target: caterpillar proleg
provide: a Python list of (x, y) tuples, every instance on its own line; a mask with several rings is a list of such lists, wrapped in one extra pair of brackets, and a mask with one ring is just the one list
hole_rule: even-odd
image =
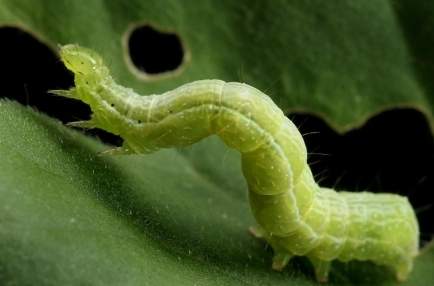
[(275, 270), (282, 270), (293, 256), (305, 256), (312, 262), (317, 280), (323, 282), (327, 281), (331, 261), (369, 260), (379, 265), (388, 266), (400, 281), (405, 280), (411, 272), (414, 258), (418, 252), (419, 229), (414, 211), (406, 198), (398, 195), (384, 194), (339, 192), (318, 186), (307, 163), (307, 153), (303, 138), (295, 126), (273, 102), (267, 95), (247, 84), (217, 80), (202, 80), (189, 83), (160, 95), (140, 96), (131, 89), (116, 84), (100, 56), (91, 50), (74, 45), (65, 45), (60, 50), (62, 62), (75, 74), (75, 87), (66, 91), (51, 91), (58, 95), (78, 99), (89, 105), (93, 113), (89, 121), (72, 123), (73, 126), (89, 128), (96, 127), (121, 136), (124, 140), (123, 146), (108, 153), (117, 154), (150, 153), (162, 148), (170, 148), (190, 145), (210, 135), (216, 134), (231, 148), (235, 148), (241, 153), (243, 173), (247, 182), (250, 203), (253, 214), (259, 226), (252, 232), (262, 237), (272, 246), (275, 254), (272, 265)]

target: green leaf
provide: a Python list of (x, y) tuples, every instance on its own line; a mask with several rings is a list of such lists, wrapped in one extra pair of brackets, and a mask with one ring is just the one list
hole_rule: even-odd
[[(245, 182), (241, 174), (239, 156), (214, 137), (185, 150), (167, 150), (144, 156), (100, 157), (97, 153), (107, 147), (29, 109), (8, 101), (0, 101), (0, 285), (315, 285), (309, 263), (303, 258), (294, 260), (282, 274), (270, 270), (272, 250), (247, 234), (247, 228), (254, 223), (247, 203)], [(398, 106), (413, 106), (424, 112), (433, 127), (433, 110), (432, 65), (420, 62), (426, 58), (434, 58), (433, 49), (426, 48), (434, 37), (432, 28), (419, 31), (419, 22), (431, 27), (434, 4), (417, 1), (213, 1), (116, 1), (0, 0), (0, 25), (12, 25), (25, 28), (53, 48), (56, 44), (77, 43), (95, 49), (106, 58), (116, 78), (122, 83), (144, 93), (165, 91), (186, 82), (205, 78), (244, 81), (268, 93), (283, 110), (303, 110), (319, 114), (338, 130), (343, 131), (361, 124), (371, 115), (387, 108)], [(125, 63), (122, 39), (129, 26), (140, 22), (176, 32), (188, 48), (191, 58), (179, 75), (169, 78), (145, 82), (136, 78)], [(366, 284), (397, 285), (391, 272), (370, 263), (334, 263), (330, 285)], [(434, 283), (434, 247), (430, 244), (417, 259), (414, 271), (405, 285), (430, 285)]]

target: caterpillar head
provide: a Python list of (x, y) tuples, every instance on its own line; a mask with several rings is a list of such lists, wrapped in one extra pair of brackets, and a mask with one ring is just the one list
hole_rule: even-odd
[(98, 108), (100, 101), (95, 95), (99, 92), (95, 92), (101, 82), (110, 78), (109, 70), (105, 65), (101, 56), (94, 51), (74, 44), (70, 44), (60, 47), (60, 55), (61, 59), (67, 68), (74, 73), (75, 88), (65, 91), (59, 90), (49, 91), (53, 94), (80, 100), (88, 104), (93, 109)]
[(60, 56), (66, 67), (76, 75), (80, 76), (87, 77), (99, 76), (108, 74), (108, 70), (105, 66), (101, 57), (95, 52), (89, 49), (78, 46), (79, 45), (70, 44), (61, 47), (60, 52)]
[[(102, 58), (95, 51), (73, 44), (70, 44), (60, 47), (60, 55), (61, 59), (67, 68), (74, 73), (74, 77), (75, 87), (68, 90), (51, 90), (50, 93), (56, 95), (76, 99), (88, 104), (92, 111), (91, 121), (84, 121), (68, 123), (72, 126), (89, 128), (98, 127), (109, 130), (113, 133), (117, 133), (117, 123), (119, 120), (115, 116), (119, 113), (113, 112), (115, 104), (121, 106), (115, 98), (110, 98), (111, 106), (107, 105), (106, 98), (107, 93), (103, 91), (102, 82), (112, 81), (108, 69), (105, 65)], [(114, 128), (105, 128), (111, 126)]]

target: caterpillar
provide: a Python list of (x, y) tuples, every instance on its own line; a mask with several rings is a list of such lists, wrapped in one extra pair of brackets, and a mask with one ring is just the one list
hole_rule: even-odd
[(406, 198), (395, 194), (384, 194), (340, 192), (318, 186), (307, 163), (307, 151), (302, 136), (296, 127), (273, 102), (267, 95), (247, 84), (217, 80), (199, 80), (184, 85), (160, 95), (139, 96), (132, 89), (116, 84), (102, 58), (95, 51), (76, 45), (65, 45), (60, 48), (60, 56), (67, 68), (74, 73), (75, 87), (68, 90), (53, 90), (53, 94), (80, 100), (89, 105), (93, 113), (89, 121), (70, 122), (70, 126), (102, 129), (122, 137), (124, 141), (121, 147), (109, 150), (107, 154), (129, 154), (154, 152), (161, 148), (170, 148), (190, 145), (210, 135), (218, 135), (228, 147), (237, 149), (241, 154), (243, 174), (247, 182), (250, 207), (259, 226), (251, 231), (256, 236), (265, 239), (271, 246), (274, 252), (272, 266), (273, 270), (282, 270), (294, 256), (306, 256), (312, 263), (316, 279), (320, 282), (327, 282), (332, 261), (368, 260), (389, 267), (399, 281), (404, 281), (412, 270), (413, 260), (418, 253), (419, 228), (414, 211)]

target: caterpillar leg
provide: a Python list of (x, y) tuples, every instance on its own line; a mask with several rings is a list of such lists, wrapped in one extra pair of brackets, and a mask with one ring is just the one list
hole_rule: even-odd
[(406, 279), (407, 281), (408, 276), (412, 269), (413, 265), (413, 264), (412, 260), (409, 260), (402, 263), (395, 268), (396, 272), (396, 277), (397, 281), (402, 282), (404, 282)]
[(132, 153), (130, 149), (123, 146), (121, 147), (117, 147), (105, 150), (98, 153), (99, 156), (112, 155), (125, 155), (132, 154)]
[(331, 261), (326, 261), (315, 258), (310, 257), (309, 259), (311, 262), (314, 268), (315, 275), (318, 282), (324, 283), (328, 281), (328, 277), (330, 269), (331, 263)]
[(290, 260), (293, 256), (287, 252), (275, 252), (275, 254), (272, 261), (272, 269), (278, 271), (282, 271), (287, 264), (288, 264)]
[(259, 226), (255, 226), (254, 228), (253, 226), (249, 228), (249, 233), (256, 238), (261, 239), (267, 240), (267, 241), (272, 247), (275, 253), (272, 260), (272, 269), (278, 271), (282, 271), (284, 268), (289, 262), (293, 255), (272, 243), (272, 241), (268, 241), (266, 238), (266, 234), (264, 230)]
[(97, 128), (95, 127), (97, 127), (95, 123), (91, 120), (86, 120), (88, 121), (78, 121), (70, 122), (66, 123), (67, 126), (72, 127), (87, 129)]
[(265, 234), (261, 227), (257, 226), (250, 226), (248, 230), (251, 235), (256, 238), (260, 239), (264, 239), (265, 235)]
[(72, 88), (69, 90), (49, 90), (48, 93), (53, 95), (65, 97), (75, 99), (80, 99), (77, 96), (75, 89), (76, 88)]

